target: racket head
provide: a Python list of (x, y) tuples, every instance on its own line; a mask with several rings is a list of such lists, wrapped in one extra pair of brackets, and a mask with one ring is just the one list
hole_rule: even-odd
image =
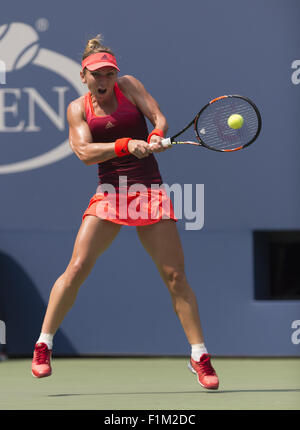
[[(194, 119), (194, 130), (196, 134), (198, 142), (205, 147), (220, 152), (230, 152), (239, 150), (245, 148), (250, 145), (256, 140), (260, 133), (262, 124), (261, 116), (257, 107), (249, 98), (239, 95), (225, 95), (212, 100), (200, 110)], [(235, 114), (243, 116), (243, 124), (239, 129), (231, 128), (228, 124), (228, 118)]]

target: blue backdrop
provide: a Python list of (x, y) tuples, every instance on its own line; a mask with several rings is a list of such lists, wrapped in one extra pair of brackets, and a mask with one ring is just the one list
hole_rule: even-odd
[[(102, 2), (91, 0), (86, 6), (54, 0), (50, 3), (30, 1), (21, 3), (13, 0), (7, 3), (1, 13), (0, 34), (0, 58), (6, 66), (6, 73), (0, 71), (0, 130), (1, 150), (0, 173), (1, 218), (0, 231), (0, 295), (7, 332), (7, 352), (14, 355), (31, 354), (40, 329), (52, 285), (68, 264), (82, 215), (97, 187), (97, 166), (84, 166), (69, 149), (66, 110), (68, 103), (85, 91), (79, 77), (81, 56), (87, 40), (99, 33), (104, 34), (104, 42), (114, 50), (122, 74), (131, 74), (137, 77), (157, 100), (170, 125), (170, 134), (185, 125), (201, 106), (213, 98), (225, 94), (243, 94), (253, 99), (262, 112), (263, 126), (258, 142), (244, 151), (226, 154), (201, 149), (176, 147), (156, 156), (166, 184), (204, 184), (204, 228), (194, 231), (186, 230), (184, 220), (177, 222), (185, 253), (187, 276), (197, 296), (207, 347), (212, 354), (220, 355), (299, 355), (299, 343), (292, 342), (293, 322), (300, 319), (299, 300), (256, 300), (254, 293), (254, 259), (253, 230), (300, 230), (299, 167), (300, 67), (299, 38), (300, 3), (296, 0), (209, 1), (189, 0)], [(172, 307), (170, 297), (151, 260), (140, 244), (134, 228), (123, 228), (114, 243), (98, 261), (93, 271), (80, 290), (76, 303), (64, 321), (55, 339), (55, 355), (82, 354), (189, 354), (189, 346)]]

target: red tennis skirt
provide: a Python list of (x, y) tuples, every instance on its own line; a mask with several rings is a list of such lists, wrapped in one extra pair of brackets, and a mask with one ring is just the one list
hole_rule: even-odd
[(174, 212), (172, 202), (162, 186), (158, 189), (147, 188), (145, 190), (133, 192), (129, 190), (116, 192), (117, 193), (98, 192), (92, 197), (86, 210), (83, 215), (82, 220), (88, 215), (92, 215), (102, 219), (108, 220), (117, 224), (132, 226), (140, 226), (152, 224), (164, 219), (170, 219), (177, 221)]

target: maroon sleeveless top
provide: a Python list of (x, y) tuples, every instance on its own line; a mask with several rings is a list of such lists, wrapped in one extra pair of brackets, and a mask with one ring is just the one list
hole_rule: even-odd
[[(112, 142), (119, 138), (128, 137), (134, 139), (147, 141), (148, 133), (147, 125), (144, 116), (138, 108), (127, 99), (121, 91), (116, 82), (114, 90), (118, 103), (117, 110), (110, 115), (102, 116), (95, 115), (91, 98), (91, 93), (87, 93), (84, 100), (85, 108), (86, 120), (91, 132), (94, 142)], [(122, 157), (118, 157), (102, 162), (98, 164), (98, 170), (99, 184), (111, 184), (117, 189), (119, 185), (119, 176), (126, 176), (128, 186), (138, 183), (149, 187), (153, 184), (162, 184), (162, 179), (159, 170), (157, 162), (153, 154), (140, 160), (131, 154)]]

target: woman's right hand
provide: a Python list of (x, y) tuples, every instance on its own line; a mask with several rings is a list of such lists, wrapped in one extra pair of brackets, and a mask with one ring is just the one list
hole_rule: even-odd
[(128, 143), (128, 151), (135, 156), (140, 159), (149, 156), (152, 152), (152, 151), (149, 145), (146, 141), (138, 140), (130, 140)]

